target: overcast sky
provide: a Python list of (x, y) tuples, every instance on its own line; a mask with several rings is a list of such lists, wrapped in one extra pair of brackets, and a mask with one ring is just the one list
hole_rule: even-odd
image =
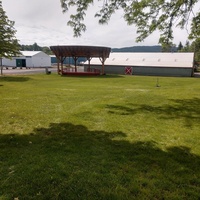
[[(112, 18), (108, 25), (98, 25), (98, 19), (93, 17), (96, 11), (95, 8), (99, 10), (99, 6), (95, 4), (95, 6), (90, 8), (87, 13), (87, 16), (85, 20), (85, 23), (87, 27), (87, 31), (83, 33), (80, 38), (74, 38), (72, 28), (66, 25), (69, 18), (69, 13), (63, 14), (60, 4), (60, 0), (3, 0), (2, 3), (7, 15), (9, 19), (15, 21), (15, 28), (17, 31), (16, 37), (20, 40), (20, 44), (32, 44), (35, 42), (40, 46), (63, 45), (88, 45), (107, 46), (112, 48), (116, 47), (120, 48), (121, 47), (137, 46), (146, 45), (158, 45), (158, 33), (153, 34), (142, 43), (135, 43), (136, 35), (136, 28), (133, 26), (128, 26), (124, 20), (122, 16), (122, 12), (118, 11)], [(181, 40), (184, 46), (187, 39), (187, 31), (178, 29), (175, 33), (174, 42), (177, 46)]]

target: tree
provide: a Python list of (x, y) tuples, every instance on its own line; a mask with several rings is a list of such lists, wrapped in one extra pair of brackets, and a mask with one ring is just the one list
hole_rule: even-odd
[(36, 42), (33, 44), (33, 50), (36, 51), (41, 51), (43, 49), (39, 46), (38, 45)]
[(167, 43), (162, 43), (162, 52), (176, 52), (177, 50), (176, 45), (171, 42)]
[(192, 50), (191, 49), (190, 42), (188, 41), (186, 41), (186, 43), (184, 47), (182, 49), (183, 52), (191, 52)]
[(14, 21), (9, 20), (2, 6), (2, 2), (0, 0), (0, 51), (1, 69), (1, 76), (3, 73), (2, 59), (3, 57), (8, 58), (12, 58), (10, 57), (18, 55), (20, 54), (20, 50), (19, 52), (20, 47), (18, 41), (15, 36), (16, 31), (14, 28)]
[(189, 39), (195, 39), (199, 38), (200, 34), (200, 13), (198, 13), (198, 15), (194, 17), (191, 25), (191, 30), (192, 30), (189, 36)]
[[(135, 41), (139, 42), (142, 41), (155, 31), (158, 30), (160, 33), (159, 44), (167, 44), (172, 42), (173, 38), (173, 29), (177, 26), (183, 29), (188, 25), (190, 18), (192, 21), (190, 37), (200, 35), (200, 12), (195, 13), (193, 9), (200, 0), (131, 0), (97, 0), (102, 2), (102, 8), (96, 13), (95, 17), (99, 17), (99, 24), (109, 23), (108, 22), (112, 15), (117, 9), (122, 9), (124, 13), (124, 18), (128, 25), (136, 24), (138, 36)], [(76, 7), (76, 13), (70, 15), (70, 19), (67, 24), (72, 27), (74, 32), (75, 37), (81, 36), (81, 33), (86, 30), (86, 25), (83, 23), (86, 12), (89, 6), (96, 2), (94, 0), (61, 0), (61, 6), (64, 12), (68, 11), (72, 7)]]
[(196, 67), (198, 66), (199, 68), (200, 64), (200, 38), (195, 39), (190, 45), (189, 40), (188, 42), (187, 40), (185, 45), (181, 50), (181, 52), (194, 52), (194, 60)]
[(195, 53), (195, 55), (194, 60), (199, 63), (200, 63), (200, 38), (197, 38), (197, 39), (193, 41), (190, 47), (191, 51)]
[(183, 46), (181, 42), (180, 42), (177, 48), (178, 51), (181, 51), (183, 48)]
[(43, 47), (39, 46), (36, 42), (32, 45), (20, 45), (20, 50), (23, 51), (42, 51), (47, 54), (49, 55), (53, 54), (52, 53), (49, 47)]

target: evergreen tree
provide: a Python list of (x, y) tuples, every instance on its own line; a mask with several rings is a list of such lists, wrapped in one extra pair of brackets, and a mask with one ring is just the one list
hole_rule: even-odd
[(194, 52), (194, 60), (196, 64), (196, 65), (200, 66), (200, 38), (195, 39), (190, 45), (190, 43), (189, 41), (186, 41), (186, 43), (184, 47), (183, 47), (181, 51), (184, 52)]
[(170, 41), (167, 45), (167, 43), (162, 43), (162, 52), (176, 52), (177, 50), (176, 45), (171, 42)]
[(198, 39), (200, 36), (200, 13), (198, 13), (193, 19), (191, 26), (191, 32), (189, 36), (189, 39)]
[(189, 41), (186, 41), (186, 43), (182, 50), (184, 52), (191, 52), (190, 43)]
[(43, 49), (39, 46), (37, 46), (39, 45), (35, 42), (33, 45), (33, 51), (41, 51)]
[(181, 51), (183, 48), (183, 46), (181, 42), (180, 42), (177, 48), (178, 51)]
[(195, 58), (194, 58), (196, 62), (198, 62), (200, 65), (200, 38), (196, 38), (198, 39), (194, 40), (190, 46), (190, 50), (195, 53)]
[(2, 6), (2, 1), (0, 1), (0, 51), (1, 69), (1, 76), (3, 72), (2, 61), (2, 59), (3, 57), (7, 58), (11, 58), (13, 56), (19, 55), (20, 53), (20, 47), (18, 41), (15, 36), (16, 31), (14, 28), (14, 21), (9, 20)]

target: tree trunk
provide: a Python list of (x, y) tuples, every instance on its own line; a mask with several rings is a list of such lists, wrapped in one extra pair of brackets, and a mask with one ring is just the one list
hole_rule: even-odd
[(2, 58), (0, 58), (0, 63), (1, 71), (1, 75), (3, 75), (3, 69), (2, 62)]

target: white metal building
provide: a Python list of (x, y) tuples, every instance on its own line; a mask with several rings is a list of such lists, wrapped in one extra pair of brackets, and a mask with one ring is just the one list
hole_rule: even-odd
[(25, 67), (29, 68), (36, 67), (50, 67), (51, 65), (51, 60), (50, 56), (45, 53), (41, 51), (21, 51), (22, 55), (18, 57), (14, 57), (11, 59), (3, 58), (2, 61), (2, 65), (4, 66), (21, 67)]
[[(149, 75), (172, 76), (193, 76), (194, 66), (194, 53), (129, 53), (123, 52), (125, 53), (110, 53), (109, 57), (105, 62), (105, 73), (116, 74), (125, 74), (127, 73), (133, 75)], [(98, 68), (102, 65), (98, 58), (93, 58), (90, 62), (90, 68)], [(85, 63), (85, 68), (89, 67), (88, 66), (88, 62)]]

